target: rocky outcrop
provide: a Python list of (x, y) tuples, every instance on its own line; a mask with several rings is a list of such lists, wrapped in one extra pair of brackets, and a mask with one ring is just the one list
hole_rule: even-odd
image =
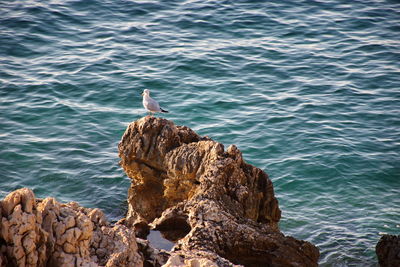
[(380, 267), (396, 267), (400, 266), (400, 235), (383, 235), (380, 239), (376, 246), (376, 253), (378, 257)]
[[(271, 181), (265, 172), (245, 162), (240, 151), (233, 145), (225, 150), (223, 145), (208, 138), (199, 136), (189, 128), (175, 125), (167, 120), (151, 117), (145, 117), (129, 125), (119, 145), (121, 165), (132, 181), (128, 194), (128, 213), (126, 218), (114, 225), (109, 224), (101, 210), (84, 208), (73, 202), (64, 204), (57, 202), (54, 198), (36, 199), (33, 192), (26, 188), (14, 191), (0, 201), (0, 266), (163, 266), (167, 267), (186, 266), (317, 266), (319, 251), (313, 244), (283, 235), (278, 226), (281, 214)], [(165, 238), (175, 242), (174, 248), (168, 252), (152, 248), (145, 238), (150, 228), (160, 231)]]
[(145, 236), (150, 228), (158, 230), (168, 239), (176, 242), (166, 266), (195, 264), (209, 266), (230, 266), (237, 264), (248, 266), (317, 266), (319, 250), (309, 242), (298, 240), (284, 235), (279, 231), (278, 224), (281, 214), (271, 181), (265, 172), (245, 162), (240, 151), (233, 144), (225, 151), (223, 145), (208, 138), (199, 136), (189, 128), (175, 125), (170, 121), (148, 116), (130, 124), (126, 130), (119, 144), (120, 163), (132, 181), (128, 194), (128, 214), (124, 224), (134, 227), (139, 236)]
[(98, 209), (90, 209), (81, 207), (75, 202), (64, 204), (57, 202), (54, 198), (36, 199), (31, 189), (24, 188), (11, 193), (0, 202), (1, 227), (0, 232), (0, 266), (135, 266), (142, 266), (142, 259), (138, 252), (134, 231), (122, 225), (111, 226), (107, 221), (103, 213)]

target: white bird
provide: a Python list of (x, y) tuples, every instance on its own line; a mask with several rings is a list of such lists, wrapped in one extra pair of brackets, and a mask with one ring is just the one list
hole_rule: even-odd
[(160, 107), (158, 102), (150, 97), (150, 91), (147, 89), (145, 89), (142, 94), (143, 98), (143, 105), (145, 109), (151, 113), (161, 112), (163, 113), (167, 113), (169, 112), (161, 108)]

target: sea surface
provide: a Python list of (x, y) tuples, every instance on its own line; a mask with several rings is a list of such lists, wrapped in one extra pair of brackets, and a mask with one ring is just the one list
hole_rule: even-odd
[(312, 242), (320, 248), (320, 266), (377, 266), (375, 246), (382, 233), (399, 234), (400, 230), (400, 2), (385, 0), (346, 1), (342, 0), (296, 1), (222, 1), (147, 1), (97, 0), (31, 1), (0, 1), (0, 198), (20, 187), (30, 187), (39, 198), (52, 196), (63, 202), (76, 201), (84, 206), (102, 208), (111, 221), (121, 218), (126, 210), (127, 191), (130, 181), (118, 164), (117, 145), (127, 125), (147, 114), (141, 104), (141, 93), (146, 87), (169, 113), (159, 115), (208, 136), (226, 145), (235, 144), (242, 150), (246, 161), (266, 171), (273, 182), (282, 213), (280, 227), (283, 233)]

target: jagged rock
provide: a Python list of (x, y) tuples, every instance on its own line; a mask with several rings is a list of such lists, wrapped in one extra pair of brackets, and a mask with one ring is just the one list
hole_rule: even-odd
[(144, 266), (150, 266), (159, 267), (164, 265), (168, 260), (170, 256), (170, 253), (164, 250), (160, 250), (153, 248), (150, 244), (148, 240), (140, 239), (142, 238), (136, 238), (139, 249), (139, 251), (143, 254), (144, 258)]
[(396, 267), (400, 266), (400, 235), (383, 235), (380, 239), (376, 246), (376, 253), (378, 257), (380, 267)]
[(189, 128), (175, 125), (170, 121), (149, 116), (129, 124), (119, 144), (120, 163), (132, 181), (128, 194), (128, 212), (125, 225), (134, 226), (139, 233), (149, 225), (162, 232), (165, 237), (176, 242), (167, 267), (179, 259), (181, 264), (189, 264), (187, 260), (201, 259), (210, 260), (220, 266), (231, 266), (235, 264), (242, 264), (246, 266), (317, 266), (319, 255), (318, 249), (310, 243), (285, 236), (279, 231), (278, 224), (281, 214), (271, 181), (264, 171), (244, 162), (240, 151), (233, 144), (225, 152), (223, 145), (206, 137), (201, 137)]
[(199, 258), (191, 259), (184, 259), (178, 255), (173, 255), (168, 259), (167, 263), (162, 266), (165, 267), (182, 267), (189, 266), (208, 267), (218, 267), (218, 265), (214, 262), (208, 259), (204, 258), (197, 259)]
[(75, 202), (64, 204), (58, 202), (53, 198), (47, 198), (43, 200), (36, 199), (31, 189), (24, 188), (13, 192), (0, 201), (1, 228), (0, 237), (0, 248), (1, 254), (0, 263), (6, 266), (136, 266), (142, 266), (142, 259), (138, 252), (134, 231), (122, 225), (110, 226), (103, 213), (98, 209), (90, 209), (81, 207)]
[(217, 267), (221, 266), (226, 267), (243, 267), (243, 265), (237, 265), (232, 263), (226, 259), (213, 252), (201, 250), (178, 250), (170, 253), (170, 256), (168, 260), (162, 267), (177, 267), (175, 266), (184, 267), (190, 267), (194, 266), (203, 267)]
[(33, 192), (28, 189), (24, 188), (13, 192), (8, 195), (0, 202), (1, 210), (1, 225), (0, 240), (2, 256), (2, 261), (8, 263), (5, 265), (16, 266), (45, 266), (47, 260), (46, 253), (46, 244), (49, 238), (48, 233), (43, 230), (41, 226), (42, 222), (42, 213), (36, 208), (34, 196)]

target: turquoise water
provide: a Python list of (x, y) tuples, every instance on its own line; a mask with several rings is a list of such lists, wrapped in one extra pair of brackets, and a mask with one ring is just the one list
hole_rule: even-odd
[(128, 123), (145, 115), (140, 94), (146, 87), (169, 113), (163, 116), (180, 125), (185, 125), (226, 145), (235, 144), (242, 150), (247, 161), (265, 170), (273, 181), (282, 212), (281, 228), (284, 233), (316, 244), (321, 250), (320, 266), (377, 266), (374, 248), (380, 233), (399, 234), (400, 208), (400, 3), (396, 1), (155, 1), (122, 1), (78, 0), (70, 1), (1, 1), (0, 8), (0, 196), (21, 187), (31, 187), (38, 197), (54, 196), (61, 201), (77, 201), (84, 206), (102, 208), (112, 221), (123, 216), (129, 180), (118, 165), (117, 144)]

